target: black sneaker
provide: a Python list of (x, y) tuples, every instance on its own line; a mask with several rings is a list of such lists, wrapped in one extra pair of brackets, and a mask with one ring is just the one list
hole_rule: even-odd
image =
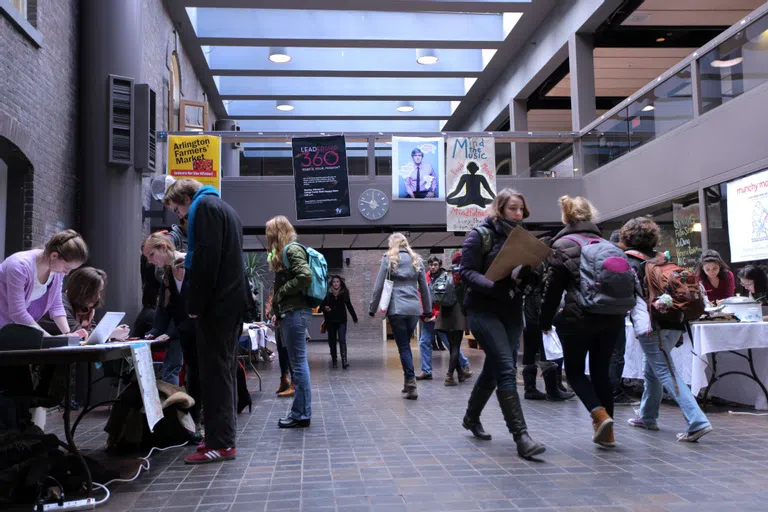
[(626, 394), (622, 393), (622, 394), (614, 397), (614, 406), (632, 406), (639, 405), (641, 402), (634, 400)]

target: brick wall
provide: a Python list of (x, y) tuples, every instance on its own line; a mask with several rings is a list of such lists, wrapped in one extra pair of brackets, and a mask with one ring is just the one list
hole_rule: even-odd
[[(31, 137), (35, 153), (34, 160), (36, 167), (31, 178), (31, 201), (25, 205), (25, 216), (30, 220), (23, 228), (26, 247), (43, 244), (53, 233), (76, 225), (76, 191), (78, 187), (77, 164), (77, 110), (78, 2), (74, 0), (38, 2), (36, 26), (44, 38), (43, 48), (37, 48), (2, 15), (0, 18), (0, 111), (15, 119)], [(12, 222), (21, 212), (8, 212), (8, 220)]]

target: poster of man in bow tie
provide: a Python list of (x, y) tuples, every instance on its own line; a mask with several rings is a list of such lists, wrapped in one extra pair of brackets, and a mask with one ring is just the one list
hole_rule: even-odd
[(431, 138), (392, 137), (392, 195), (393, 199), (412, 200), (410, 199), (441, 200), (445, 198), (445, 168), (444, 141), (443, 137)]

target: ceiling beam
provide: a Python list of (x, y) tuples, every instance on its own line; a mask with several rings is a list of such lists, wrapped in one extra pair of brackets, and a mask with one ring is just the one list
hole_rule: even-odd
[(482, 71), (432, 71), (425, 67), (425, 71), (399, 71), (391, 70), (369, 71), (347, 70), (283, 70), (277, 69), (271, 70), (225, 69), (211, 69), (211, 74), (215, 76), (239, 76), (262, 77), (343, 77), (350, 78), (354, 77), (371, 78), (452, 78), (481, 77)]
[[(532, 2), (528, 0), (515, 1), (449, 0), (357, 0), (352, 5), (349, 1), (337, 0), (330, 0), (322, 3), (322, 10), (353, 10), (392, 12), (410, 12), (485, 13), (528, 12), (532, 7)], [(254, 0), (170, 0), (187, 7), (254, 8)], [(262, 9), (278, 9), (309, 10), (318, 9), (318, 0), (259, 0), (257, 8)]]
[(700, 48), (719, 35), (729, 27), (723, 26), (623, 26), (604, 31), (595, 36), (595, 48)]
[[(568, 96), (544, 96), (546, 97), (529, 98), (527, 105), (529, 110), (571, 110), (571, 98)], [(614, 96), (598, 96), (596, 99), (596, 110), (610, 110), (627, 98), (623, 96), (612, 97)]]
[(423, 48), (446, 49), (498, 49), (503, 45), (503, 41), (495, 40), (479, 40), (465, 41), (443, 40), (417, 40), (395, 39), (320, 39), (235, 37), (199, 37), (196, 43), (202, 46), (242, 46), (265, 47), (293, 47), (316, 48), (412, 48), (416, 49)]

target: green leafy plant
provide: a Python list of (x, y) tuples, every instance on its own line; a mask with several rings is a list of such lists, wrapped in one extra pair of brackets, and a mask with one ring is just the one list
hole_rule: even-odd
[[(244, 252), (244, 262), (246, 275), (252, 286), (254, 291), (261, 291), (262, 285), (266, 285), (265, 281), (268, 268), (266, 253), (258, 252)], [(263, 302), (265, 299), (259, 292), (256, 298), (257, 305), (260, 311), (263, 311)]]

